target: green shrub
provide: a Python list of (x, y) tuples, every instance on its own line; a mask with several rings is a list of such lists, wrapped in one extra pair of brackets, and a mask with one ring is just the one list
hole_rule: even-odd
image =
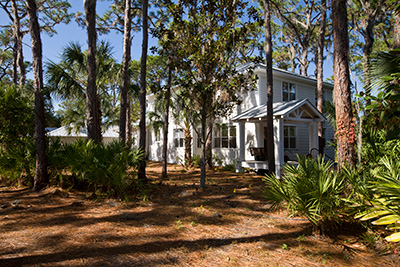
[(200, 167), (201, 160), (201, 156), (197, 154), (196, 153), (193, 157), (192, 162), (193, 160), (193, 166), (196, 167)]
[(114, 142), (106, 145), (101, 143), (96, 145), (93, 141), (82, 140), (78, 140), (71, 144), (64, 144), (54, 140), (49, 147), (49, 170), (54, 174), (58, 174), (59, 180), (62, 177), (61, 172), (65, 171), (70, 173), (72, 180), (75, 176), (79, 181), (87, 182), (93, 190), (99, 190), (103, 192), (108, 192), (117, 195), (124, 195), (129, 187), (133, 186), (136, 168), (143, 157), (143, 153), (135, 149), (129, 149), (129, 146), (119, 142)]
[(266, 199), (275, 207), (283, 202), (287, 203), (288, 210), (293, 214), (301, 215), (306, 217), (322, 232), (328, 231), (334, 227), (340, 222), (345, 204), (342, 199), (345, 193), (345, 181), (342, 175), (333, 169), (333, 162), (325, 162), (324, 158), (320, 157), (316, 160), (298, 155), (299, 166), (284, 165), (284, 176), (282, 180), (277, 179), (275, 175), (267, 175), (264, 180), (266, 184), (265, 195)]

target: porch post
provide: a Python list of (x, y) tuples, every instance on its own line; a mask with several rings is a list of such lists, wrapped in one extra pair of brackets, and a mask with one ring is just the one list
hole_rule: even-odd
[(276, 176), (279, 180), (281, 177), (281, 167), (283, 167), (284, 161), (284, 145), (283, 138), (284, 140), (283, 133), (283, 119), (281, 118), (274, 118), (274, 141), (275, 161), (275, 168)]
[(316, 158), (318, 154), (318, 152), (317, 150), (313, 150), (314, 148), (318, 149), (318, 127), (317, 122), (312, 122), (310, 123), (309, 124), (309, 150), (314, 159), (315, 158)]
[(236, 166), (236, 172), (243, 172), (242, 165), (242, 161), (246, 160), (245, 159), (245, 122), (243, 121), (239, 121), (238, 124), (239, 127), (237, 129), (237, 141), (236, 139), (238, 146), (238, 152)]

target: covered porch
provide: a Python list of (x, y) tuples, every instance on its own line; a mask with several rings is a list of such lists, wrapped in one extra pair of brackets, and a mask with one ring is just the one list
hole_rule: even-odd
[[(276, 176), (277, 174), (278, 179), (281, 175), (281, 170), (285, 163), (285, 158), (287, 163), (294, 164), (295, 154), (310, 154), (314, 157), (317, 157), (318, 141), (318, 122), (325, 121), (324, 116), (306, 99), (301, 99), (288, 102), (277, 102), (273, 104), (273, 115), (274, 149)], [(256, 106), (241, 112), (233, 118), (233, 121), (238, 123), (237, 132), (238, 155), (237, 156), (237, 171), (240, 172), (245, 168), (249, 168), (257, 170), (268, 170), (268, 165), (266, 151), (267, 143), (265, 139), (266, 135), (266, 127), (267, 105)], [(254, 133), (255, 141), (252, 143), (248, 142), (249, 131), (245, 125), (250, 124), (254, 124)], [(297, 139), (290, 139), (291, 128), (296, 129), (296, 125), (301, 125), (301, 129), (307, 130), (296, 133)], [(303, 148), (294, 153), (284, 147), (296, 146), (296, 142)], [(303, 145), (308, 143), (308, 147)]]

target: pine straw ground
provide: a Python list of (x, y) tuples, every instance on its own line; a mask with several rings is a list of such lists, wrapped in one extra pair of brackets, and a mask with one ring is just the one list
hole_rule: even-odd
[(170, 178), (159, 185), (160, 164), (150, 162), (146, 171), (154, 189), (146, 196), (142, 195), (137, 201), (125, 202), (113, 199), (91, 200), (84, 193), (53, 188), (48, 188), (35, 194), (28, 189), (0, 186), (0, 266), (400, 266), (399, 256), (393, 253), (393, 249), (382, 253), (374, 252), (361, 244), (356, 236), (342, 234), (339, 239), (335, 240), (313, 234), (310, 224), (302, 218), (288, 218), (285, 211), (271, 212), (261, 196), (261, 177), (249, 174), (241, 175), (233, 173), (213, 170), (208, 173), (208, 186), (204, 191), (196, 190), (199, 178), (199, 171), (183, 172), (181, 167), (169, 165)]

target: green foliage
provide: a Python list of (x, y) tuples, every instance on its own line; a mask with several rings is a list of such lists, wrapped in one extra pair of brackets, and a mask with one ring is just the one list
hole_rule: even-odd
[(119, 142), (114, 142), (106, 145), (101, 143), (97, 145), (91, 141), (83, 140), (79, 140), (71, 144), (63, 144), (56, 140), (52, 142), (49, 148), (49, 169), (52, 174), (58, 173), (60, 178), (60, 171), (66, 171), (70, 173), (71, 177), (75, 177), (79, 180), (88, 183), (93, 189), (118, 195), (124, 195), (128, 189), (134, 185), (135, 170), (139, 163), (139, 160), (143, 157), (143, 153), (135, 149), (131, 150), (125, 145)]
[(195, 154), (192, 159), (192, 163), (194, 167), (200, 167), (201, 157), (199, 154)]
[(284, 201), (288, 203), (288, 208), (292, 213), (305, 216), (316, 226), (321, 230), (329, 229), (339, 222), (341, 214), (344, 208), (344, 202), (341, 200), (345, 193), (345, 179), (334, 170), (332, 162), (325, 162), (324, 158), (320, 157), (316, 160), (306, 157), (298, 156), (299, 166), (286, 165), (284, 168), (284, 179), (278, 180), (275, 175), (267, 175), (264, 180), (266, 184), (265, 195), (266, 199), (272, 203), (274, 207), (280, 204)]
[[(2, 148), (0, 148), (0, 176), (12, 182), (22, 182), (25, 184), (32, 185), (31, 181), (33, 177), (32, 175), (34, 171), (35, 167), (35, 158), (36, 148), (35, 144), (31, 138), (27, 138), (25, 139), (19, 140), (19, 142), (14, 145), (10, 145)], [(27, 180), (23, 179), (27, 177)]]
[(34, 128), (34, 116), (33, 107), (31, 104), (33, 100), (25, 95), (21, 90), (21, 89), (15, 86), (6, 86), (0, 89), (0, 143), (4, 146), (14, 146), (21, 142), (23, 143), (26, 138), (33, 136)]

